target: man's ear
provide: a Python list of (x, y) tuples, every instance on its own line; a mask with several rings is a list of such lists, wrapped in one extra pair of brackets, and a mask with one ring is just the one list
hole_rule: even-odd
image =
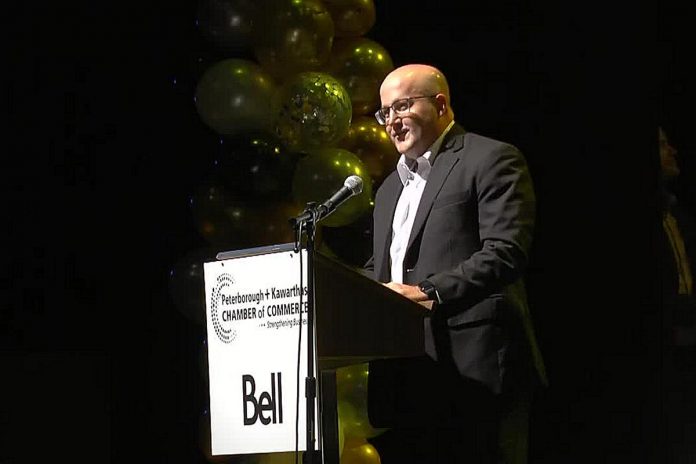
[(435, 96), (435, 99), (437, 103), (438, 115), (441, 116), (445, 115), (447, 112), (447, 106), (448, 104), (447, 97), (443, 94), (440, 93)]

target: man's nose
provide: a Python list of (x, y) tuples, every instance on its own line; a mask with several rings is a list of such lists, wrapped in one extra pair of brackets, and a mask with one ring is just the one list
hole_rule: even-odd
[(401, 116), (392, 109), (390, 109), (389, 113), (386, 119), (386, 125), (394, 125), (397, 120), (400, 124), (401, 120)]

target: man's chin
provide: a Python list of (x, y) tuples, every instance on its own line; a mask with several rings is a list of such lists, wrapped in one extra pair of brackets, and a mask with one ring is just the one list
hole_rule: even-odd
[(405, 141), (401, 142), (396, 142), (395, 146), (397, 150), (400, 154), (403, 154), (408, 157), (408, 153), (412, 148), (412, 144)]

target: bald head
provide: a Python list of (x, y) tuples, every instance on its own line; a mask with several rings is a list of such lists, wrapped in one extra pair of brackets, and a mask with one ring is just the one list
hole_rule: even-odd
[(440, 93), (446, 96), (448, 103), (450, 97), (448, 84), (444, 75), (441, 71), (432, 66), (421, 64), (410, 64), (394, 69), (384, 80), (381, 88), (388, 86), (401, 86), (404, 90), (414, 92), (414, 94), (433, 95)]
[[(384, 80), (380, 88), (381, 106), (389, 116), (385, 129), (399, 152), (410, 158), (416, 158), (424, 153), (444, 131), (454, 118), (450, 105), (449, 87), (443, 73), (434, 67), (422, 64), (409, 64), (393, 70)], [(393, 105), (405, 101), (410, 103), (402, 110), (396, 109)]]

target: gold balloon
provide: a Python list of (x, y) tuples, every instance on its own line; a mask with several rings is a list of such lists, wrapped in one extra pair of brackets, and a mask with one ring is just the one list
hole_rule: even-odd
[(394, 67), (391, 57), (383, 46), (372, 40), (365, 38), (344, 39), (336, 42), (327, 66), (328, 72), (339, 80), (349, 93), (354, 115), (362, 115), (374, 113), (379, 107), (380, 100), (379, 89), (382, 82), (387, 75)]
[(324, 0), (324, 3), (331, 14), (335, 25), (335, 37), (355, 37), (363, 35), (371, 29), (376, 20), (375, 6), (373, 0)]
[(381, 464), (381, 459), (378, 452), (373, 445), (366, 442), (360, 443), (351, 443), (355, 446), (348, 447), (349, 443), (346, 443), (346, 446), (340, 458), (340, 464)]
[(256, 28), (254, 53), (259, 62), (271, 75), (280, 80), (299, 72), (313, 70), (317, 70), (324, 65), (329, 56), (332, 47), (334, 34), (334, 23), (329, 12), (320, 0), (263, 0), (260, 4)]
[(275, 86), (271, 77), (256, 64), (249, 61), (238, 59), (226, 59), (211, 66), (202, 76), (197, 86), (195, 98), (196, 107), (203, 122), (220, 134), (233, 135), (248, 132), (269, 130), (274, 112), (272, 103), (275, 92)]
[(339, 227), (349, 224), (357, 219), (370, 208), (372, 201), (372, 194), (371, 181), (362, 162), (351, 152), (338, 148), (326, 148), (313, 151), (299, 161), (293, 179), (293, 196), (296, 203), (304, 206), (309, 202), (321, 202), (328, 198), (341, 187), (348, 176), (357, 175), (363, 179), (363, 192), (349, 199), (338, 208), (332, 214), (321, 221), (322, 226)]
[(351, 102), (347, 92), (340, 82), (328, 74), (316, 72), (304, 72), (295, 76), (290, 80), (284, 83), (280, 89), (278, 99), (278, 111), (276, 121), (276, 134), (291, 150), (300, 151), (316, 148), (331, 146), (345, 136), (349, 128), (352, 114)]
[(400, 155), (389, 138), (383, 126), (379, 125), (374, 117), (363, 116), (354, 119), (346, 136), (338, 143), (339, 147), (346, 149), (357, 155), (365, 165), (368, 173), (373, 180), (373, 191), (377, 189), (389, 173), (394, 170)]

